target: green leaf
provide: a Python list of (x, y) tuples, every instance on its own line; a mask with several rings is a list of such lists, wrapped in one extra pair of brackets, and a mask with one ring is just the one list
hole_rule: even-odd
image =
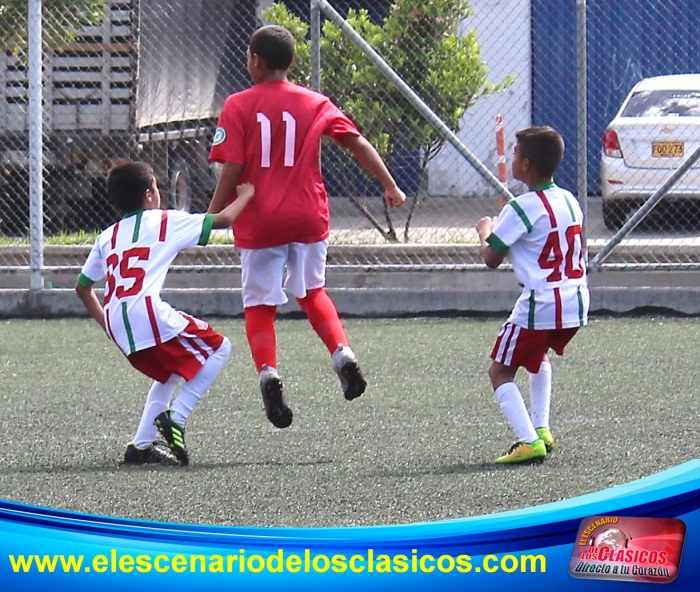
[[(69, 43), (75, 38), (77, 33), (83, 26), (98, 24), (105, 16), (105, 4), (103, 0), (44, 0), (42, 4), (43, 36), (45, 45), (56, 48)], [(28, 0), (7, 0), (0, 2), (0, 40), (2, 44), (20, 52), (26, 45), (26, 40), (28, 24)]]

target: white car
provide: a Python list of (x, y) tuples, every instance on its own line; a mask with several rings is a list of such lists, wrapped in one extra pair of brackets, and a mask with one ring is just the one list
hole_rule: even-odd
[[(604, 133), (601, 167), (601, 187), (604, 223), (610, 229), (619, 229), (633, 212), (662, 185), (669, 177), (700, 145), (700, 74), (681, 74), (646, 78), (635, 85)], [(693, 168), (680, 178), (663, 199), (673, 201), (692, 198), (700, 200), (700, 163), (696, 163)]]

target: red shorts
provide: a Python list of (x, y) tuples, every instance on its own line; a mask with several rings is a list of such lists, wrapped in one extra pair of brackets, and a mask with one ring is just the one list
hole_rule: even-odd
[(491, 354), (491, 359), (506, 366), (515, 368), (524, 367), (531, 373), (537, 373), (545, 355), (551, 347), (558, 355), (563, 355), (565, 347), (578, 331), (578, 327), (564, 329), (544, 330), (538, 330), (526, 329), (507, 322), (501, 328)]
[(216, 332), (205, 322), (185, 314), (181, 313), (189, 322), (188, 326), (176, 337), (168, 341), (143, 350), (135, 352), (127, 357), (132, 366), (144, 374), (157, 381), (163, 383), (167, 382), (174, 373), (188, 381), (195, 377), (210, 355), (214, 353), (223, 343), (223, 336)]

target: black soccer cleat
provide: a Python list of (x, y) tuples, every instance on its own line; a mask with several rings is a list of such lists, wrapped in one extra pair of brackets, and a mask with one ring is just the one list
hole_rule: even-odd
[(127, 447), (121, 464), (128, 465), (160, 464), (173, 466), (179, 464), (177, 460), (169, 451), (158, 446), (155, 443), (143, 449), (137, 447), (131, 442)]
[(332, 360), (334, 368), (340, 380), (342, 389), (346, 400), (350, 401), (361, 396), (365, 391), (367, 385), (354, 353), (349, 347), (339, 346), (332, 356)]
[(165, 440), (170, 450), (174, 456), (181, 464), (185, 466), (189, 464), (189, 458), (185, 443), (185, 429), (171, 419), (171, 411), (168, 410), (161, 413), (155, 418), (154, 423), (157, 427), (160, 433)]
[(260, 373), (260, 385), (263, 403), (267, 418), (276, 427), (282, 429), (289, 427), (293, 419), (293, 413), (290, 407), (286, 403), (283, 394), (283, 384), (276, 369), (265, 365)]

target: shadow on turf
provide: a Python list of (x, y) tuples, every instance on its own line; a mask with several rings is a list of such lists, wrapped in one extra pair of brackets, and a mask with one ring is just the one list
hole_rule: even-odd
[(130, 465), (125, 465), (119, 466), (120, 470), (138, 470), (145, 468), (161, 470), (185, 470), (189, 472), (201, 470), (226, 469), (250, 467), (273, 468), (279, 468), (317, 466), (331, 464), (335, 461), (322, 459), (314, 461), (289, 462), (285, 461), (252, 461), (248, 462), (242, 461), (197, 463), (196, 461), (186, 467), (177, 466), (151, 465), (142, 465), (138, 466)]
[[(0, 468), (0, 476), (5, 475), (42, 473), (46, 474), (55, 473), (77, 474), (122, 471), (141, 471), (145, 470), (168, 471), (172, 470), (201, 471), (256, 467), (269, 468), (310, 467), (333, 464), (334, 460), (326, 459), (294, 462), (272, 460), (268, 461), (238, 461), (194, 463), (186, 467), (179, 466), (154, 464), (132, 465), (121, 464), (122, 461), (106, 460), (105, 464), (80, 466), (70, 465), (23, 467), (10, 467)], [(497, 465), (492, 462), (481, 462), (477, 463), (457, 463), (449, 465), (397, 471), (385, 471), (369, 473), (371, 477), (397, 478), (485, 473), (516, 469), (525, 466), (537, 466), (542, 463), (507, 464)]]
[(396, 478), (407, 477), (435, 476), (455, 474), (466, 474), (490, 472), (511, 468), (507, 465), (496, 465), (492, 462), (482, 462), (480, 463), (460, 463), (444, 466), (412, 470), (398, 471), (392, 471), (372, 473), (371, 476), (378, 477)]
[(36, 466), (8, 467), (0, 469), (0, 476), (6, 475), (27, 474), (71, 473), (75, 474), (109, 472), (119, 467), (110, 461), (110, 464), (86, 466)]
[(134, 465), (125, 465), (111, 460), (101, 465), (77, 466), (60, 465), (56, 466), (14, 467), (8, 467), (0, 469), (0, 475), (31, 474), (41, 474), (60, 473), (73, 474), (111, 472), (115, 470), (125, 471), (162, 470), (185, 470), (190, 471), (251, 467), (263, 467), (276, 468), (293, 467), (318, 466), (332, 463), (332, 460), (321, 459), (316, 461), (288, 462), (276, 461), (234, 462), (194, 463), (186, 467), (154, 464)]
[(400, 478), (413, 477), (434, 476), (482, 473), (490, 473), (497, 471), (521, 470), (525, 467), (540, 467), (545, 464), (551, 464), (550, 460), (544, 462), (540, 461), (508, 464), (496, 464), (493, 462), (465, 463), (458, 463), (450, 465), (412, 470), (408, 469), (404, 471), (390, 471), (371, 473), (370, 476), (375, 477)]

